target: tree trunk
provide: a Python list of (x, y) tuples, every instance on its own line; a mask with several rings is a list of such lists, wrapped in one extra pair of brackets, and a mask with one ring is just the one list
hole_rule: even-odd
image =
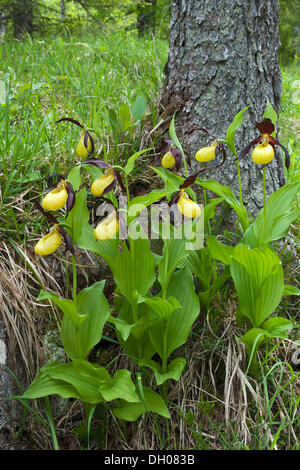
[(63, 20), (64, 21), (66, 17), (65, 4), (65, 0), (60, 0), (60, 10), (61, 20)]
[(33, 0), (18, 0), (14, 2), (12, 9), (13, 20), (14, 36), (16, 38), (25, 33), (32, 34), (33, 30)]
[[(249, 105), (253, 106), (245, 113), (243, 123), (236, 135), (236, 147), (238, 152), (259, 134), (255, 127), (255, 121), (261, 121), (268, 99), (277, 112), (280, 104), (281, 88), (281, 73), (278, 63), (277, 52), (279, 45), (279, 13), (278, 0), (250, 0), (246, 2), (242, 0), (217, 0), (210, 2), (203, 0), (175, 0), (172, 4), (171, 16), (170, 49), (168, 61), (165, 71), (166, 77), (165, 91), (162, 101), (164, 108), (163, 116), (170, 116), (176, 111), (176, 131), (192, 158), (192, 173), (206, 166), (207, 170), (201, 177), (214, 178), (222, 184), (230, 186), (238, 197), (238, 184), (236, 164), (233, 155), (228, 152), (226, 163), (218, 169), (214, 169), (214, 163), (198, 163), (193, 157), (199, 148), (209, 145), (213, 139), (208, 138), (207, 134), (197, 131), (187, 133), (193, 126), (204, 127), (220, 138), (225, 138), (225, 131), (237, 112)], [(253, 163), (250, 151), (241, 162), (241, 172), (244, 197), (247, 208), (254, 214), (262, 205), (262, 169)], [(281, 154), (276, 150), (277, 156), (267, 168), (267, 193), (271, 193), (285, 182)]]
[(154, 33), (156, 24), (156, 8), (157, 0), (140, 0), (138, 6), (137, 26), (139, 37), (150, 32)]

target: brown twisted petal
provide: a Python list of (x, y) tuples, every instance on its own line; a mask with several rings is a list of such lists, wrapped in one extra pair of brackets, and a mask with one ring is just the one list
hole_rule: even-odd
[(75, 194), (71, 184), (68, 182), (66, 182), (66, 189), (68, 193), (68, 197), (66, 205), (67, 212), (67, 216), (71, 210), (74, 206), (75, 202)]
[(245, 147), (240, 151), (238, 155), (238, 159), (243, 158), (249, 151), (251, 147), (257, 143), (258, 143), (262, 140), (262, 136), (259, 136), (253, 140)]
[(191, 175), (187, 178), (184, 181), (180, 186), (180, 189), (184, 189), (190, 186), (190, 185), (194, 183), (199, 173), (200, 172), (195, 173), (197, 174)]
[(171, 152), (175, 160), (175, 167), (176, 171), (179, 171), (182, 161), (182, 157), (181, 152), (179, 149), (174, 147), (175, 148), (170, 148), (170, 152)]
[(284, 150), (285, 154), (285, 165), (287, 169), (289, 168), (290, 164), (290, 156), (288, 151), (286, 147), (285, 147), (276, 139), (270, 136), (269, 135), (269, 140), (270, 144), (274, 146), (274, 145), (278, 145), (279, 146)]
[(62, 235), (65, 241), (66, 247), (66, 251), (70, 251), (73, 254), (75, 254), (74, 249), (72, 245), (72, 240), (71, 238), (66, 232), (58, 223), (57, 219), (51, 214), (45, 211), (42, 207), (38, 202), (34, 202), (38, 210), (50, 221), (54, 224), (58, 226), (59, 231)]
[[(93, 138), (90, 133), (86, 131), (84, 135), (84, 145), (87, 150), (89, 154), (89, 155), (93, 154), (94, 150), (94, 142)], [(90, 139), (91, 147), (91, 151), (88, 150), (88, 145)]]
[(78, 121), (68, 117), (63, 117), (65, 118), (62, 118), (57, 121), (55, 121), (55, 125), (56, 124), (60, 122), (65, 121), (71, 122), (82, 128), (84, 128), (84, 126)]
[(70, 237), (64, 229), (60, 226), (58, 226), (58, 229), (61, 234), (63, 237), (65, 242), (65, 246), (66, 246), (65, 252), (70, 251), (74, 256), (75, 254), (74, 248), (73, 246), (71, 237)]
[(111, 168), (111, 165), (110, 165), (106, 162), (96, 158), (90, 158), (82, 162), (82, 164), (89, 164), (100, 167), (101, 168)]
[[(218, 144), (215, 150), (216, 156), (216, 163), (217, 163), (215, 168), (217, 168), (223, 165), (226, 160), (226, 151), (224, 146), (223, 143), (218, 143)], [(223, 155), (223, 159), (222, 160), (219, 164), (217, 158), (220, 151), (221, 151)]]
[(189, 134), (197, 130), (198, 130), (202, 131), (206, 133), (210, 136), (215, 139), (217, 139), (217, 137), (213, 134), (212, 133), (210, 130), (204, 128), (196, 127), (198, 126), (194, 126), (188, 131), (188, 135)]
[(45, 211), (42, 207), (38, 202), (35, 202), (35, 204), (38, 210), (50, 221), (54, 224), (58, 225), (58, 221), (57, 221), (56, 217), (55, 217), (50, 213)]
[(114, 170), (116, 174), (118, 182), (123, 192), (126, 192), (126, 188), (123, 182), (122, 178), (120, 174), (117, 170)]
[(176, 192), (173, 196), (172, 196), (170, 201), (169, 201), (168, 205), (170, 208), (173, 204), (177, 203), (180, 197), (181, 193), (181, 191)]

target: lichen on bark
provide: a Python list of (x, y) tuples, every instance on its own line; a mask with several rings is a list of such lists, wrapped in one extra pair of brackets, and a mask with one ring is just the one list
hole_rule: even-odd
[[(184, 144), (185, 149), (190, 152), (192, 159), (192, 171), (201, 168), (193, 156), (201, 146), (207, 146), (211, 141), (206, 134), (196, 131), (189, 134), (189, 130), (194, 126), (207, 128), (220, 138), (225, 138), (226, 130), (237, 112), (247, 106), (252, 105), (244, 116), (243, 124), (236, 133), (236, 147), (238, 151), (260, 133), (255, 128), (255, 122), (262, 119), (268, 100), (278, 113), (281, 94), (281, 75), (277, 53), (279, 45), (279, 13), (278, 0), (250, 0), (246, 2), (241, 0), (217, 0), (211, 3), (204, 0), (175, 0), (172, 4), (170, 27), (170, 48), (168, 60), (165, 70), (166, 81), (162, 103), (164, 116), (171, 116), (176, 110), (176, 132)], [(262, 205), (262, 169), (253, 163), (250, 152), (241, 162), (241, 172), (245, 204), (254, 215)], [(229, 154), (225, 165), (215, 170), (213, 162), (206, 165), (205, 177), (212, 178), (233, 188), (234, 192), (238, 196), (237, 170), (233, 155)], [(267, 191), (269, 195), (285, 183), (281, 153), (277, 150), (277, 158), (268, 166), (267, 177)]]

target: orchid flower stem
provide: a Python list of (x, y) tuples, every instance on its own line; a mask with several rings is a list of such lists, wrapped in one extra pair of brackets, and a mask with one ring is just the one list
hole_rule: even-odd
[(183, 150), (181, 150), (181, 152), (184, 164), (186, 178), (187, 177), (189, 176), (188, 171), (186, 160)]
[[(216, 263), (215, 259), (212, 260), (212, 265), (213, 269), (212, 272), (214, 280), (218, 279), (217, 278)], [(204, 204), (205, 207), (207, 202), (207, 196), (205, 187), (204, 189), (203, 187)], [(207, 222), (209, 235), (211, 235), (211, 228), (209, 218)]]
[(74, 256), (72, 253), (72, 263), (73, 281), (73, 299), (76, 304), (77, 301), (77, 276), (76, 265), (76, 261)]
[(66, 297), (68, 297), (69, 290), (70, 286), (69, 271), (68, 266), (68, 262), (65, 258), (64, 263), (65, 268), (66, 282)]
[(240, 172), (240, 168), (239, 161), (237, 155), (235, 155), (237, 164), (237, 168), (238, 178), (239, 187), (240, 203), (241, 207), (243, 207), (243, 203), (242, 188), (241, 177)]
[[(162, 368), (162, 374), (166, 374), (167, 372), (167, 329), (166, 327), (164, 331), (163, 342), (163, 349)], [(162, 384), (162, 396), (165, 401), (167, 401), (168, 391), (168, 380)]]
[[(131, 303), (132, 310), (133, 316), (133, 322), (134, 324), (137, 323), (138, 319), (138, 311), (137, 300), (135, 299), (133, 299)], [(142, 350), (142, 346), (140, 341), (137, 341), (136, 345), (137, 345), (138, 358), (141, 359), (143, 356)]]
[[(169, 250), (169, 241), (170, 240), (166, 239), (166, 243), (165, 247), (166, 251), (165, 250), (166, 256), (166, 258), (164, 270), (164, 282), (167, 276), (168, 268)], [(165, 299), (166, 299), (167, 283), (163, 282), (162, 291), (162, 298)]]
[(127, 202), (128, 204), (130, 200), (129, 187), (128, 182), (128, 178), (126, 174), (125, 175), (125, 182), (126, 190), (127, 198)]
[[(205, 207), (207, 203), (207, 195), (206, 190), (207, 189), (203, 188), (204, 205)], [(208, 227), (209, 235), (211, 235), (211, 228), (209, 218), (207, 222)]]
[(264, 166), (263, 171), (263, 196), (264, 212), (264, 216), (263, 233), (263, 239), (264, 237), (266, 222), (266, 209), (267, 211), (266, 204), (267, 206), (266, 199), (266, 166)]

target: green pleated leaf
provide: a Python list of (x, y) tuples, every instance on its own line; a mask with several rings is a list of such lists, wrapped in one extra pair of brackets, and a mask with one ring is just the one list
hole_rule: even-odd
[(175, 358), (169, 364), (165, 373), (162, 373), (161, 368), (159, 364), (152, 360), (143, 360), (139, 361), (139, 366), (147, 367), (154, 371), (157, 385), (162, 385), (166, 381), (171, 379), (177, 381), (178, 381), (184, 369), (187, 361), (183, 358)]
[(238, 245), (233, 251), (232, 260), (230, 268), (234, 283), (238, 293), (239, 307), (242, 314), (250, 319), (254, 327), (259, 328), (264, 320), (276, 309), (280, 302), (282, 297), (284, 288), (283, 271), (279, 258), (269, 247), (265, 246), (260, 248), (250, 249), (245, 245)]
[(179, 267), (185, 267), (189, 268), (192, 273), (198, 277), (204, 289), (204, 290), (208, 290), (211, 282), (212, 272), (212, 260), (208, 248), (201, 248), (200, 250), (192, 251), (179, 263)]
[(77, 296), (77, 307), (80, 314), (85, 315), (86, 319), (83, 323), (76, 327), (66, 315), (63, 319), (61, 327), (61, 335), (64, 348), (66, 352), (71, 359), (85, 359), (90, 351), (101, 339), (104, 326), (109, 316), (110, 312), (107, 300), (103, 292), (105, 281), (100, 281), (87, 288), (82, 290)]
[(71, 183), (73, 190), (76, 191), (79, 189), (81, 183), (81, 179), (80, 166), (76, 166), (72, 168), (68, 175), (67, 181)]
[(219, 242), (218, 241), (215, 236), (206, 236), (206, 241), (209, 251), (211, 257), (220, 261), (226, 265), (229, 265), (231, 262), (231, 258), (233, 250), (233, 247), (229, 246), (227, 246)]
[(284, 290), (283, 294), (284, 296), (293, 295), (300, 295), (300, 289), (299, 289), (296, 287), (291, 285), (285, 284), (284, 286)]
[[(134, 323), (132, 307), (127, 299), (124, 299), (118, 309), (119, 313), (118, 320), (120, 321), (116, 325), (118, 339), (123, 349), (129, 356), (141, 359), (142, 358), (149, 359), (154, 355), (155, 349), (152, 344), (149, 337), (149, 326), (151, 315), (153, 312), (151, 308), (145, 303), (141, 303), (137, 305), (137, 315), (138, 319)], [(123, 325), (121, 328), (120, 326), (122, 321)], [(128, 329), (126, 331), (126, 325), (128, 325)], [(120, 332), (118, 328), (119, 326), (121, 330)]]
[(128, 225), (139, 215), (142, 210), (161, 199), (165, 197), (166, 193), (164, 191), (160, 190), (154, 190), (149, 193), (143, 196), (138, 196), (134, 198), (129, 202), (127, 207), (128, 211), (127, 221)]
[(151, 150), (151, 148), (147, 148), (147, 149), (142, 150), (133, 154), (133, 155), (128, 158), (125, 168), (125, 173), (126, 175), (130, 174), (134, 167), (135, 163), (135, 162), (139, 156), (140, 156), (146, 152)]
[(147, 102), (145, 97), (142, 95), (140, 96), (139, 96), (132, 106), (131, 111), (131, 113), (133, 117), (135, 120), (136, 121), (140, 120), (144, 115), (146, 111), (147, 106)]
[(293, 324), (288, 320), (284, 318), (280, 317), (273, 317), (269, 319), (263, 322), (263, 323), (260, 328), (266, 331), (271, 335), (274, 337), (279, 338), (287, 338), (289, 333), (293, 328)]
[[(275, 128), (277, 120), (277, 115), (272, 105), (268, 100), (266, 109), (264, 113), (263, 118), (268, 118), (271, 120), (274, 125)], [(275, 137), (276, 133), (275, 129), (274, 131), (271, 135), (274, 137)]]
[(230, 276), (230, 271), (228, 266), (227, 265), (225, 269), (223, 274), (218, 276), (213, 282), (210, 287), (210, 288), (203, 292), (199, 292), (198, 295), (201, 304), (202, 304), (207, 307), (209, 302), (211, 301), (219, 291)]
[(297, 182), (285, 185), (273, 193), (268, 200), (266, 211), (266, 222), (264, 226), (264, 208), (260, 211), (254, 224), (249, 227), (245, 234), (243, 242), (247, 244), (253, 248), (261, 246), (275, 240), (277, 240), (287, 235), (291, 223), (299, 218), (300, 214), (300, 209), (294, 209), (293, 204), (300, 189), (300, 182)]
[(250, 106), (247, 106), (242, 110), (238, 113), (235, 116), (232, 122), (227, 129), (226, 134), (226, 142), (231, 152), (235, 155), (236, 155), (235, 141), (235, 135), (236, 131), (240, 126), (241, 125), (243, 120), (243, 116), (245, 112)]
[(121, 103), (119, 111), (119, 123), (120, 129), (123, 133), (124, 132), (130, 127), (131, 123), (131, 115), (129, 107), (125, 102)]
[(119, 253), (118, 249), (118, 245), (119, 241), (118, 238), (109, 240), (101, 241), (96, 240), (93, 234), (94, 229), (91, 225), (85, 224), (82, 228), (81, 236), (76, 243), (79, 248), (87, 250), (95, 253), (102, 257), (107, 263), (110, 267), (115, 258)]
[(115, 281), (121, 292), (126, 298), (132, 301), (134, 298), (134, 294), (136, 291), (141, 295), (146, 295), (154, 282), (155, 278), (155, 261), (150, 248), (150, 244), (148, 239), (139, 238), (138, 240), (130, 239), (130, 250), (125, 245), (122, 251), (114, 260), (111, 266), (115, 280)]
[[(158, 280), (161, 285), (163, 290), (165, 290), (174, 271), (180, 263), (190, 252), (186, 250), (187, 241), (184, 238), (178, 239), (172, 237), (171, 239), (165, 239), (162, 259), (158, 265)], [(176, 229), (175, 232), (176, 235)]]
[(116, 417), (128, 421), (136, 421), (143, 413), (148, 412), (153, 412), (158, 414), (166, 418), (170, 418), (170, 414), (164, 401), (161, 396), (156, 393), (148, 387), (143, 387), (143, 396), (146, 406), (146, 408), (141, 399), (141, 403), (135, 403), (125, 404), (118, 408), (114, 408), (113, 412)]
[(175, 128), (175, 114), (174, 114), (170, 124), (169, 131), (170, 136), (174, 143), (176, 147), (180, 150), (182, 155), (184, 155), (183, 149), (181, 144), (177, 136)]
[(206, 225), (210, 219), (214, 217), (215, 215), (215, 210), (217, 205), (223, 201), (223, 198), (213, 198), (215, 199), (211, 199), (204, 207), (204, 224)]
[(51, 395), (59, 395), (64, 398), (74, 398), (81, 399), (80, 395), (72, 385), (62, 380), (58, 380), (54, 379), (45, 373), (43, 369), (41, 369), (38, 375), (32, 383), (23, 394), (21, 398), (32, 399), (36, 399), (44, 397)]
[(245, 344), (247, 352), (250, 357), (254, 357), (260, 345), (265, 341), (267, 337), (271, 337), (271, 336), (267, 331), (257, 328), (253, 328), (249, 330), (248, 330), (245, 334), (241, 339), (241, 341)]
[(74, 326), (76, 329), (85, 321), (87, 317), (87, 313), (80, 313), (76, 305), (73, 300), (67, 299), (61, 299), (55, 294), (41, 290), (39, 295), (37, 299), (39, 301), (48, 299), (53, 301), (57, 306), (65, 315)]
[[(156, 167), (151, 167), (160, 177), (164, 182), (165, 184), (165, 192), (167, 196), (168, 200), (170, 200), (172, 195), (173, 194), (179, 190), (180, 185), (184, 182), (184, 178), (166, 169), (161, 167), (155, 168)], [(197, 201), (197, 198), (195, 192), (190, 188), (192, 187), (189, 187), (185, 189), (185, 190), (193, 201)]]
[(157, 296), (145, 300), (145, 303), (150, 306), (150, 307), (157, 315), (160, 320), (165, 320), (167, 321), (175, 310), (176, 310), (182, 307), (181, 306), (176, 298), (172, 297), (169, 298), (165, 300)]
[(99, 385), (110, 378), (108, 372), (102, 367), (88, 363), (86, 360), (82, 362), (72, 362), (67, 364), (63, 364), (55, 362), (42, 367), (37, 377), (31, 385), (26, 391), (23, 396), (25, 398), (39, 398), (44, 396), (57, 394), (65, 398), (78, 398), (84, 402), (89, 403), (98, 403), (104, 400), (98, 391)]
[[(182, 307), (174, 311), (168, 320), (157, 320), (149, 326), (149, 332), (151, 341), (156, 351), (162, 359), (169, 357), (174, 350), (186, 342), (192, 326), (200, 311), (200, 306), (199, 301), (194, 289), (193, 277), (191, 273), (188, 269), (182, 269), (172, 275), (168, 286), (166, 298), (174, 297)], [(163, 338), (166, 333), (166, 339)]]
[(86, 189), (84, 188), (77, 193), (74, 206), (70, 212), (66, 220), (67, 227), (70, 227), (71, 232), (70, 233), (73, 243), (77, 243), (80, 238), (82, 231), (83, 227), (88, 223), (89, 217), (89, 211), (86, 204)]
[(229, 187), (221, 185), (221, 184), (214, 180), (205, 179), (197, 178), (195, 183), (213, 192), (224, 199), (232, 208), (238, 216), (244, 231), (248, 228), (249, 224), (248, 216), (245, 207), (240, 205), (235, 196), (233, 192)]
[(133, 328), (137, 325), (137, 321), (136, 323), (127, 323), (129, 322), (124, 319), (120, 318), (112, 318), (112, 322), (116, 327), (117, 331), (119, 332), (122, 337), (123, 340), (126, 341), (130, 335), (132, 328)]
[(100, 386), (99, 390), (101, 394), (106, 401), (111, 401), (120, 398), (128, 402), (137, 402), (139, 399), (135, 391), (135, 387), (131, 379), (131, 373), (127, 370), (118, 370), (114, 375), (114, 377), (109, 380), (104, 384)]

